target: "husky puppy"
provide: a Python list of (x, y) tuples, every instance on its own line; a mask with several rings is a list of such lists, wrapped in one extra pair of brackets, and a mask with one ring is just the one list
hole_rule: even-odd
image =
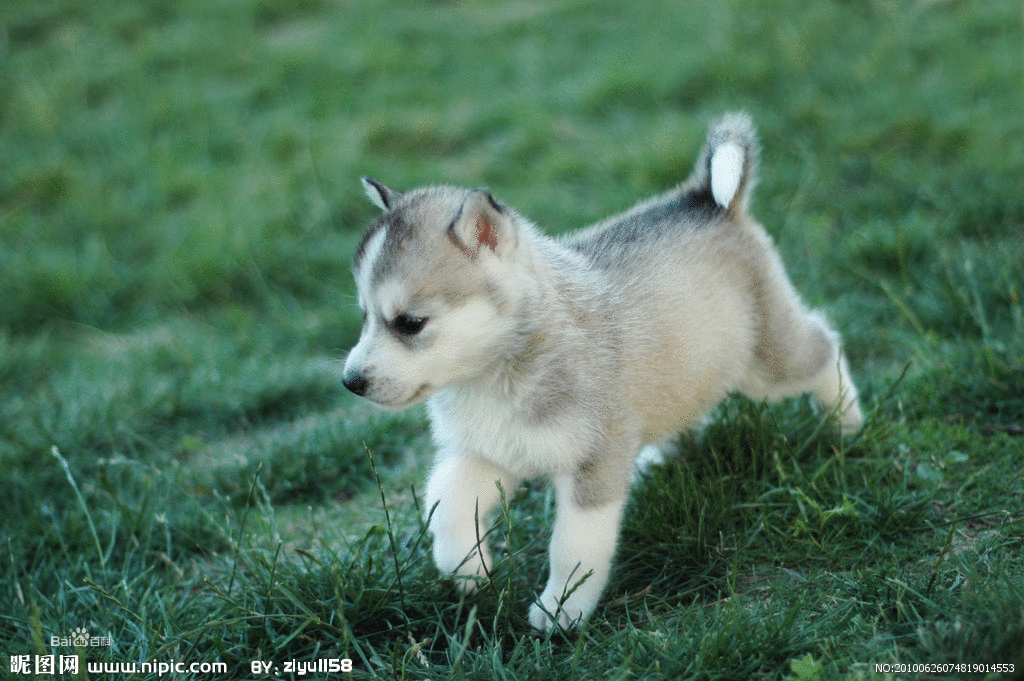
[(732, 112), (712, 126), (691, 178), (676, 189), (563, 239), (552, 239), (484, 189), (468, 190), (445, 186), (398, 192), (368, 178), (362, 181), (367, 194), (383, 212), (366, 234), (353, 259), (359, 304), (365, 315), (361, 337), (345, 361), (343, 383), (349, 390), (385, 408), (400, 409), (426, 400), (437, 452), (425, 489), (434, 558), (440, 571), (469, 578), (457, 580), (465, 592), (490, 570), (491, 558), (484, 536), (501, 487), (511, 492), (524, 479), (546, 475), (553, 483), (557, 509), (550, 544), (548, 582), (528, 615), (535, 629), (575, 626), (594, 611), (608, 578), (635, 459), (640, 449), (693, 426), (732, 390), (762, 401), (808, 392), (837, 415), (844, 432), (858, 429), (863, 419), (838, 336), (821, 313), (809, 311), (792, 286), (768, 234), (747, 212), (759, 154), (754, 129), (746, 114)]

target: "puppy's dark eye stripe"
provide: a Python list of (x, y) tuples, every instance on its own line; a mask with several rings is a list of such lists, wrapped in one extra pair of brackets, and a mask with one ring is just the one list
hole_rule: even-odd
[(391, 323), (392, 327), (397, 333), (408, 336), (412, 336), (421, 332), (427, 323), (428, 318), (422, 317), (416, 317), (404, 314), (399, 314)]

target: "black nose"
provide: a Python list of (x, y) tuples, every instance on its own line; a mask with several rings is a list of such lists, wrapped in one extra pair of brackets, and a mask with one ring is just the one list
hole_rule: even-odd
[(353, 393), (359, 396), (364, 396), (366, 393), (368, 388), (369, 382), (363, 373), (356, 373), (351, 375), (346, 375), (343, 379), (344, 386)]

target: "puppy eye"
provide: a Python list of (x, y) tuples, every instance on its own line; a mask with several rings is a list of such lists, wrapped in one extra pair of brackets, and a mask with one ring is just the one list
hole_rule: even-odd
[(404, 314), (400, 314), (392, 321), (392, 328), (401, 335), (412, 336), (416, 335), (422, 331), (429, 319), (425, 318), (416, 317)]

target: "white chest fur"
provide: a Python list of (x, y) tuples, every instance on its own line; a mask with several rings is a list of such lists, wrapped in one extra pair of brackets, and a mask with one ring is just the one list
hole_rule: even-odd
[(535, 418), (506, 401), (486, 393), (480, 394), (457, 390), (445, 390), (433, 396), (427, 404), (439, 456), (468, 455), (481, 457), (522, 478), (572, 472), (592, 447), (595, 440), (594, 431), (576, 411), (568, 410), (554, 419)]

